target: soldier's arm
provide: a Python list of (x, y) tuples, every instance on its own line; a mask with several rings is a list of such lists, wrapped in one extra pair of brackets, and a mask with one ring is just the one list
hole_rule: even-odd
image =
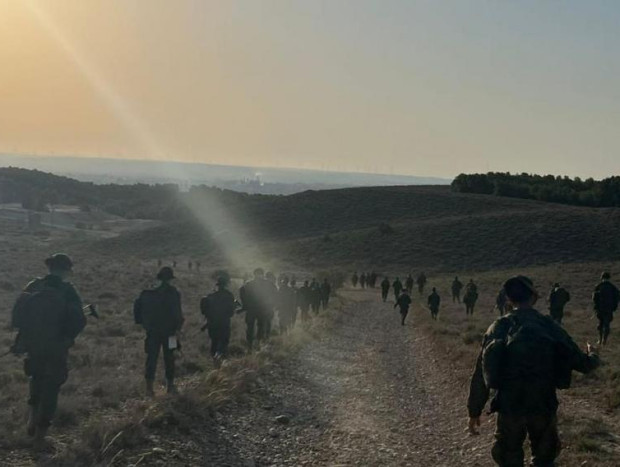
[(65, 329), (66, 337), (73, 340), (79, 335), (86, 325), (86, 318), (84, 314), (82, 300), (74, 287), (70, 284), (66, 284), (65, 289), (65, 298), (67, 302)]
[(560, 345), (559, 346), (560, 358), (569, 362), (572, 369), (582, 373), (588, 373), (597, 368), (600, 364), (600, 359), (597, 354), (593, 353), (588, 354), (582, 351), (566, 331), (558, 325), (552, 322)]
[(470, 383), (470, 387), (467, 406), (470, 418), (475, 418), (480, 417), (489, 397), (489, 390), (486, 386), (483, 375), (482, 364), (482, 352), (481, 352), (477, 359), (475, 368)]

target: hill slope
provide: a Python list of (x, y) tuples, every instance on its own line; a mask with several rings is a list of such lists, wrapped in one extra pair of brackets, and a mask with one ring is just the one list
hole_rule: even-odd
[[(440, 270), (482, 269), (562, 262), (611, 260), (620, 255), (620, 241), (616, 234), (620, 225), (620, 209), (603, 209), (581, 208), (531, 201), (454, 193), (443, 187), (398, 187), (388, 188), (347, 189), (304, 193), (286, 197), (251, 197), (225, 212), (234, 219), (246, 242), (255, 246), (267, 257), (278, 258), (287, 263), (311, 268), (355, 265), (360, 268), (389, 268), (395, 265)], [(150, 251), (164, 251), (169, 254), (210, 254), (218, 248), (211, 235), (197, 222), (186, 222), (178, 224), (170, 224), (142, 233), (137, 233), (106, 242), (106, 248), (131, 244), (133, 252), (139, 252), (142, 245), (148, 244)]]

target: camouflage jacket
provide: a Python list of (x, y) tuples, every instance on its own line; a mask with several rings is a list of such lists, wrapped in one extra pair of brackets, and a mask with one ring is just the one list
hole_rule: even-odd
[(549, 317), (542, 315), (534, 309), (519, 309), (497, 320), (489, 327), (483, 339), (482, 349), (477, 359), (475, 369), (470, 384), (470, 390), (467, 405), (470, 417), (478, 417), (482, 412), (488, 400), (490, 392), (486, 385), (483, 374), (483, 355), (485, 348), (497, 339), (505, 339), (512, 318), (516, 315), (523, 322), (534, 320), (544, 326), (547, 335), (552, 339), (555, 353), (552, 357), (556, 368), (549, 372), (546, 378), (534, 381), (524, 381), (514, 372), (507, 371), (511, 376), (495, 393), (491, 406), (491, 412), (496, 412), (518, 415), (545, 414), (553, 413), (557, 410), (558, 404), (556, 393), (556, 377), (560, 370), (566, 369), (586, 373), (590, 372), (599, 365), (599, 357), (594, 354), (588, 355), (581, 350), (566, 331)]
[[(60, 291), (64, 300), (64, 311), (56, 318), (50, 320), (48, 324), (53, 324), (56, 328), (47, 330), (46, 334), (54, 335), (58, 342), (64, 349), (72, 346), (75, 339), (85, 327), (86, 321), (82, 308), (82, 300), (74, 287), (71, 283), (65, 282), (59, 277), (51, 274), (41, 278), (35, 279), (28, 284), (14, 305), (12, 313), (12, 327), (22, 331), (20, 329), (29, 325), (20, 314), (20, 308), (23, 299), (30, 295), (47, 288), (53, 288)], [(15, 345), (19, 345), (19, 335), (18, 340)]]

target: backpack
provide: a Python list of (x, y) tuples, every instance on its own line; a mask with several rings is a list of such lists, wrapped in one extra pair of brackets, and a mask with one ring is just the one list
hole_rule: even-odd
[(67, 303), (62, 289), (48, 286), (41, 282), (35, 285), (32, 290), (26, 290), (19, 297), (13, 309), (12, 324), (18, 331), (15, 347), (17, 353), (30, 353), (45, 352), (56, 346), (63, 341), (65, 332), (63, 328), (66, 316)]
[(134, 320), (137, 324), (141, 324), (148, 331), (160, 332), (168, 335), (172, 335), (176, 329), (175, 317), (171, 311), (167, 300), (168, 296), (166, 289), (148, 289), (142, 291), (134, 304)]
[(570, 387), (572, 369), (568, 361), (559, 358), (556, 342), (548, 328), (551, 323), (547, 323), (544, 317), (526, 318), (512, 315), (502, 319), (499, 324), (495, 338), (485, 345), (482, 355), (483, 374), (486, 386), (491, 389), (500, 389), (505, 381), (511, 381), (530, 382), (538, 384), (542, 381), (549, 380), (557, 389), (565, 389)]

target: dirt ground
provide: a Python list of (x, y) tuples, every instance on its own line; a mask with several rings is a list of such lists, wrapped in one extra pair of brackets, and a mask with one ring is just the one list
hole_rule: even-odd
[(269, 466), (274, 465), (316, 465), (481, 466), (491, 466), (489, 452), (493, 426), (484, 426), (483, 436), (471, 437), (466, 432), (465, 388), (454, 385), (453, 375), (447, 366), (438, 361), (426, 337), (418, 331), (412, 318), (403, 328), (399, 322), (399, 316), (390, 303), (381, 304), (374, 293), (350, 291), (342, 293), (347, 302), (338, 325), (320, 339), (312, 342), (287, 363), (272, 368), (264, 379), (263, 396), (250, 403), (229, 406), (219, 419), (219, 437), (227, 440), (225, 449), (235, 454), (224, 461), (221, 452), (204, 452), (204, 458), (207, 465), (216, 460), (219, 465)]

